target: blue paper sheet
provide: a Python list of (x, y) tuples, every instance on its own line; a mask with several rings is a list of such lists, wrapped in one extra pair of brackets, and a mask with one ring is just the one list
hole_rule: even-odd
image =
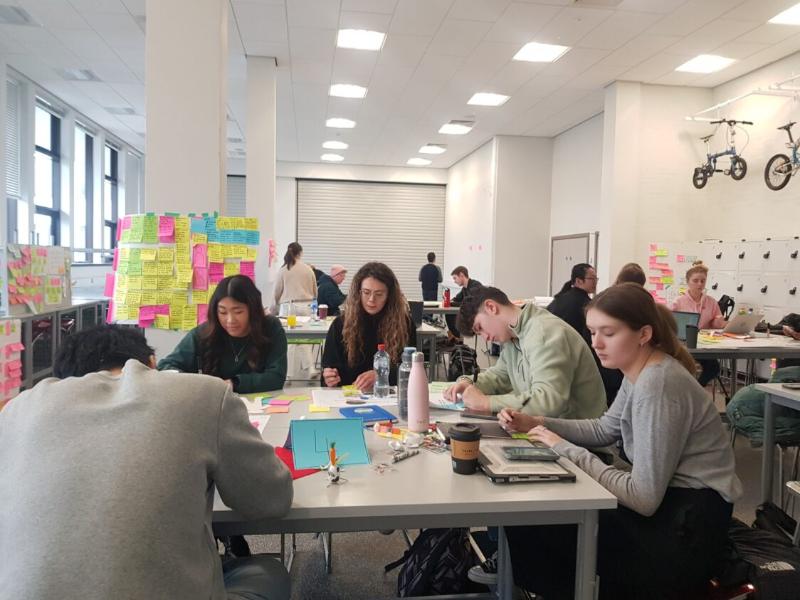
[(336, 454), (340, 459), (338, 464), (345, 465), (369, 464), (370, 460), (366, 445), (362, 419), (317, 419), (295, 420), (291, 421), (290, 430), (295, 469), (318, 468), (325, 465), (329, 462), (329, 451), (331, 442), (335, 442)]

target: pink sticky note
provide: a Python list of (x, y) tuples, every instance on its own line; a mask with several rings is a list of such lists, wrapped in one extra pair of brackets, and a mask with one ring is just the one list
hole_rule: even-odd
[(169, 315), (169, 305), (167, 304), (164, 304), (160, 305), (156, 305), (154, 308), (154, 314), (157, 315)]
[(175, 241), (174, 239), (175, 219), (173, 216), (159, 216), (159, 229), (158, 233), (160, 241), (164, 243), (171, 243)]
[(208, 268), (208, 274), (209, 282), (215, 284), (220, 282), (224, 277), (224, 268), (223, 263), (211, 262)]
[(113, 273), (107, 273), (105, 281), (104, 296), (110, 298), (114, 296), (114, 290), (115, 278)]
[[(119, 248), (115, 248), (114, 250), (112, 268), (115, 272), (116, 271), (118, 267), (119, 253)], [(118, 231), (119, 233), (119, 228)]]
[(121, 221), (121, 229), (123, 230), (128, 229), (131, 227), (132, 221), (132, 216), (128, 215), (129, 216), (124, 216)]
[(253, 281), (255, 278), (255, 263), (252, 261), (241, 261), (240, 266), (240, 274), (250, 277)]
[(207, 253), (208, 247), (204, 244), (198, 244), (193, 247), (193, 253), (192, 262), (193, 266), (198, 267), (202, 267), (204, 268), (208, 266)]
[(656, 283), (655, 286), (656, 290), (660, 291), (664, 289), (664, 284), (660, 283)]
[(110, 299), (106, 316), (106, 323), (110, 324), (114, 322), (114, 304), (113, 300)]
[(116, 231), (116, 241), (119, 242), (121, 238), (122, 230), (122, 221), (121, 217), (118, 221)]
[(207, 290), (208, 288), (209, 276), (208, 269), (204, 267), (195, 267), (193, 275), (193, 289), (200, 290)]
[(685, 256), (683, 255), (677, 255), (676, 258), (677, 262), (685, 262)]
[(291, 404), (291, 400), (273, 398), (275, 399), (270, 400), (269, 405), (272, 406), (288, 406)]
[(197, 304), (197, 319), (199, 325), (207, 321), (208, 317), (208, 304)]

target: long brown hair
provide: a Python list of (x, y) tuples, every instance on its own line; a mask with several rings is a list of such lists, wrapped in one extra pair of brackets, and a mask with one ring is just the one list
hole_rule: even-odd
[(644, 286), (646, 282), (646, 276), (644, 271), (641, 266), (636, 263), (628, 263), (622, 267), (617, 276), (615, 283), (615, 285), (627, 282), (632, 282)]
[(286, 266), (289, 271), (295, 264), (302, 253), (303, 249), (301, 245), (297, 242), (292, 242), (287, 246), (287, 251), (284, 257), (284, 261), (283, 266)]
[(379, 262), (369, 262), (362, 266), (354, 276), (343, 309), (343, 339), (350, 367), (354, 366), (359, 362), (359, 358), (372, 353), (375, 349), (364, 347), (364, 331), (367, 326), (368, 313), (364, 310), (361, 299), (361, 285), (365, 279), (371, 277), (387, 286), (387, 301), (379, 315), (378, 340), (385, 344), (387, 352), (393, 362), (399, 362), (403, 349), (409, 338), (410, 309), (395, 274), (387, 265)]
[(266, 318), (264, 312), (261, 293), (249, 277), (242, 275), (236, 275), (221, 279), (208, 305), (208, 319), (199, 329), (200, 344), (200, 363), (203, 373), (218, 376), (222, 356), (233, 352), (231, 337), (221, 325), (217, 311), (219, 302), (227, 297), (247, 305), (250, 331), (247, 337), (248, 345), (246, 357), (251, 368), (256, 369), (262, 358), (267, 354), (270, 342), (265, 333)]
[(636, 331), (647, 325), (651, 325), (652, 333), (650, 345), (671, 356), (677, 360), (694, 376), (696, 372), (696, 363), (685, 347), (677, 338), (674, 317), (667, 311), (658, 308), (651, 294), (640, 285), (631, 282), (627, 282), (608, 288), (596, 296), (587, 306), (587, 310), (596, 309), (613, 318), (623, 322), (631, 329)]

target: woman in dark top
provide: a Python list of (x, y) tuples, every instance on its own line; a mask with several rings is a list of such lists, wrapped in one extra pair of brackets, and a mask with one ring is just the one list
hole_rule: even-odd
[(175, 369), (179, 371), (195, 373), (200, 372), (219, 377), (231, 383), (235, 392), (247, 393), (278, 390), (283, 387), (287, 370), (287, 343), (284, 330), (278, 319), (264, 314), (261, 294), (250, 278), (241, 274), (221, 279), (208, 305), (208, 320), (188, 333), (178, 345), (173, 352), (158, 363), (159, 370)]
[(411, 318), (408, 304), (400, 288), (397, 278), (389, 267), (380, 262), (370, 262), (361, 267), (354, 277), (341, 314), (332, 323), (328, 332), (322, 360), (322, 384), (328, 387), (353, 384), (363, 391), (372, 390), (376, 376), (373, 366), (373, 358), (379, 343), (384, 343), (391, 360), (390, 383), (396, 385), (397, 369), (404, 346), (416, 346), (416, 329)]

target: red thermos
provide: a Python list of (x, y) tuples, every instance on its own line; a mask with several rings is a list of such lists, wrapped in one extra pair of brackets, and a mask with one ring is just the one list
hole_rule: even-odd
[(450, 307), (451, 305), (450, 296), (450, 292), (449, 288), (445, 288), (444, 292), (443, 293), (443, 301), (442, 303), (443, 307)]

